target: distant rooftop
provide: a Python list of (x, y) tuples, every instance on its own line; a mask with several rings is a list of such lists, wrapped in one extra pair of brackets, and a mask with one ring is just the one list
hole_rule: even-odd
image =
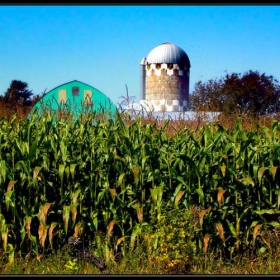
[(129, 113), (133, 116), (141, 116), (146, 117), (151, 116), (159, 120), (167, 120), (165, 119), (174, 120), (195, 120), (199, 117), (203, 119), (205, 121), (211, 122), (215, 121), (215, 120), (220, 113), (218, 112), (197, 112), (193, 111), (177, 112), (156, 112), (152, 110), (147, 106), (142, 105), (144, 104), (136, 103), (137, 102), (130, 104), (121, 108), (123, 110)]

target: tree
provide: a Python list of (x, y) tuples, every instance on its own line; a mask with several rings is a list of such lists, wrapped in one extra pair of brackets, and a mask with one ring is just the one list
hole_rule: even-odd
[(4, 102), (7, 104), (13, 105), (13, 106), (17, 105), (24, 106), (30, 106), (32, 101), (31, 97), (33, 94), (31, 90), (28, 90), (28, 84), (24, 82), (17, 80), (12, 80), (10, 86), (4, 94)]
[(209, 111), (220, 111), (221, 105), (220, 94), (222, 90), (222, 80), (215, 80), (211, 79), (206, 83), (202, 83), (202, 81), (197, 82), (194, 87), (194, 91), (190, 97), (190, 109), (192, 110)]
[(259, 115), (280, 111), (280, 104), (279, 100), (280, 94), (280, 87), (278, 81), (272, 76), (265, 75), (265, 73), (261, 74), (257, 71), (250, 70), (242, 75), (237, 73), (227, 74), (225, 77), (218, 80), (210, 80), (205, 83), (199, 82), (195, 84), (195, 88), (190, 98), (190, 108), (198, 110), (206, 110), (219, 111), (229, 115), (233, 113)]
[(4, 94), (4, 95), (0, 97), (0, 117), (4, 116), (8, 118), (9, 120), (15, 114), (22, 118), (26, 117), (30, 111), (34, 102), (31, 98), (33, 94), (31, 90), (28, 90), (28, 84), (24, 82), (17, 80), (12, 80), (10, 86)]

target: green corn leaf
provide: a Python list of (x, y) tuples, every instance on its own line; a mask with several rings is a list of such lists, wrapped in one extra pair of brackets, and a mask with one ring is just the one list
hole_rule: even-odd
[(253, 173), (255, 181), (258, 181), (258, 175), (259, 165), (255, 164), (253, 164)]
[(186, 191), (180, 190), (176, 195), (174, 205), (176, 209), (178, 206), (178, 204), (185, 192)]
[(157, 188), (157, 207), (159, 208), (161, 204), (162, 200), (163, 192), (163, 185), (159, 186)]
[(35, 158), (37, 149), (37, 144), (34, 142), (33, 142), (30, 149), (29, 154), (28, 160), (29, 159), (31, 161)]
[(204, 193), (202, 189), (200, 188), (197, 189), (193, 192), (198, 194), (200, 203), (204, 206)]
[(121, 173), (118, 179), (118, 186), (122, 186), (123, 182), (123, 179), (126, 174), (125, 173)]
[(69, 166), (66, 166), (64, 170), (64, 171), (66, 175), (66, 179), (69, 180), (70, 172)]
[(36, 166), (33, 171), (33, 179), (37, 180), (39, 172), (40, 172), (43, 167), (41, 166), (42, 167)]
[(230, 231), (232, 235), (232, 236), (236, 238), (237, 234), (236, 236), (236, 232), (234, 227), (230, 222), (230, 221), (226, 219), (226, 221), (230, 230)]
[(264, 174), (265, 171), (269, 169), (266, 167), (260, 167), (258, 171), (258, 181), (261, 186), (261, 184), (262, 178)]
[(37, 256), (38, 252), (38, 244), (36, 236), (32, 235), (30, 235), (29, 238), (33, 244), (34, 248), (35, 247), (33, 250)]
[(66, 205), (64, 205), (63, 208), (63, 219), (65, 234), (69, 233), (68, 232), (68, 228), (70, 215), (70, 206)]
[(0, 163), (0, 184), (5, 182), (6, 181), (6, 177), (7, 171), (6, 164), (5, 160), (1, 160)]
[(77, 209), (78, 203), (73, 203), (75, 204), (71, 204), (70, 208), (71, 216), (72, 224), (74, 228), (74, 226), (76, 221), (77, 213)]
[(141, 233), (141, 228), (140, 224), (136, 224), (136, 225), (133, 230), (131, 236), (131, 247), (134, 248), (136, 239)]
[(158, 192), (157, 188), (153, 188), (155, 189), (150, 189), (151, 194), (153, 203), (156, 207), (157, 204), (158, 196)]
[(260, 215), (267, 214), (269, 215), (280, 214), (280, 210), (268, 209), (264, 209), (259, 211), (253, 211), (257, 214)]
[(255, 184), (252, 178), (250, 177), (245, 177), (247, 178), (242, 178), (238, 180), (240, 182), (247, 186), (251, 185), (252, 186), (253, 186), (254, 188)]
[(12, 197), (14, 193), (14, 191), (12, 190), (8, 191), (5, 193), (5, 202), (7, 209), (8, 212), (10, 207), (11, 205), (14, 209), (13, 197)]
[(51, 246), (52, 249), (53, 247), (53, 232), (55, 228), (58, 224), (57, 222), (52, 222), (49, 228), (48, 233), (49, 238), (49, 242)]
[(78, 203), (78, 198), (81, 193), (81, 189), (77, 189), (72, 195), (72, 203), (74, 204)]
[(32, 174), (29, 168), (28, 164), (29, 163), (22, 160), (18, 161), (15, 165), (15, 169), (18, 170), (23, 170), (25, 175), (28, 177), (28, 180), (32, 181), (32, 178), (30, 174)]
[(250, 207), (249, 207), (245, 209), (240, 216), (239, 218), (240, 222), (247, 213), (250, 209)]
[(26, 231), (25, 225), (21, 225), (20, 232), (21, 239), (20, 244), (20, 248), (24, 243), (27, 232)]
[(70, 164), (70, 172), (72, 180), (76, 179), (75, 178), (75, 175), (74, 177), (75, 173), (75, 169), (77, 165), (78, 164)]
[(8, 229), (6, 225), (4, 226), (6, 227), (2, 227), (1, 230), (1, 236), (4, 250), (6, 251), (7, 250), (8, 240)]
[(144, 156), (143, 158), (142, 156), (141, 167), (143, 169), (145, 169), (145, 165), (146, 161), (151, 157), (149, 156)]
[(277, 166), (272, 166), (270, 169), (270, 171), (272, 175), (272, 176), (274, 180), (278, 169), (278, 167)]
[(64, 173), (66, 165), (64, 164), (60, 164), (59, 167), (59, 171), (58, 169), (59, 175), (61, 182), (63, 182)]
[[(182, 183), (182, 185), (186, 186), (187, 184), (184, 178), (180, 176), (177, 176), (176, 179), (177, 180), (181, 183)], [(176, 194), (176, 191), (175, 192)]]
[(267, 223), (277, 229), (280, 229), (280, 223), (275, 221), (272, 221)]
[(254, 228), (259, 222), (260, 221), (253, 221), (251, 225), (250, 224), (250, 228)]

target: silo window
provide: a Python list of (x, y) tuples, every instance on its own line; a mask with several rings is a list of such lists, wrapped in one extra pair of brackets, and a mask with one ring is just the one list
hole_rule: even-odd
[(172, 69), (173, 68), (173, 64), (172, 63), (168, 63), (167, 66), (168, 69)]
[(79, 88), (77, 87), (72, 87), (72, 96), (78, 96), (79, 94)]

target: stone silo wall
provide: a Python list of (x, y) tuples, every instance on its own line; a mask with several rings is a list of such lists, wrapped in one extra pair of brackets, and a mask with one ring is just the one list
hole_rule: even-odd
[(187, 111), (188, 107), (189, 95), (189, 69), (184, 66), (180, 66), (176, 64), (169, 64), (164, 63), (160, 64), (146, 64), (146, 82), (145, 99), (148, 105), (152, 107), (156, 111)]

